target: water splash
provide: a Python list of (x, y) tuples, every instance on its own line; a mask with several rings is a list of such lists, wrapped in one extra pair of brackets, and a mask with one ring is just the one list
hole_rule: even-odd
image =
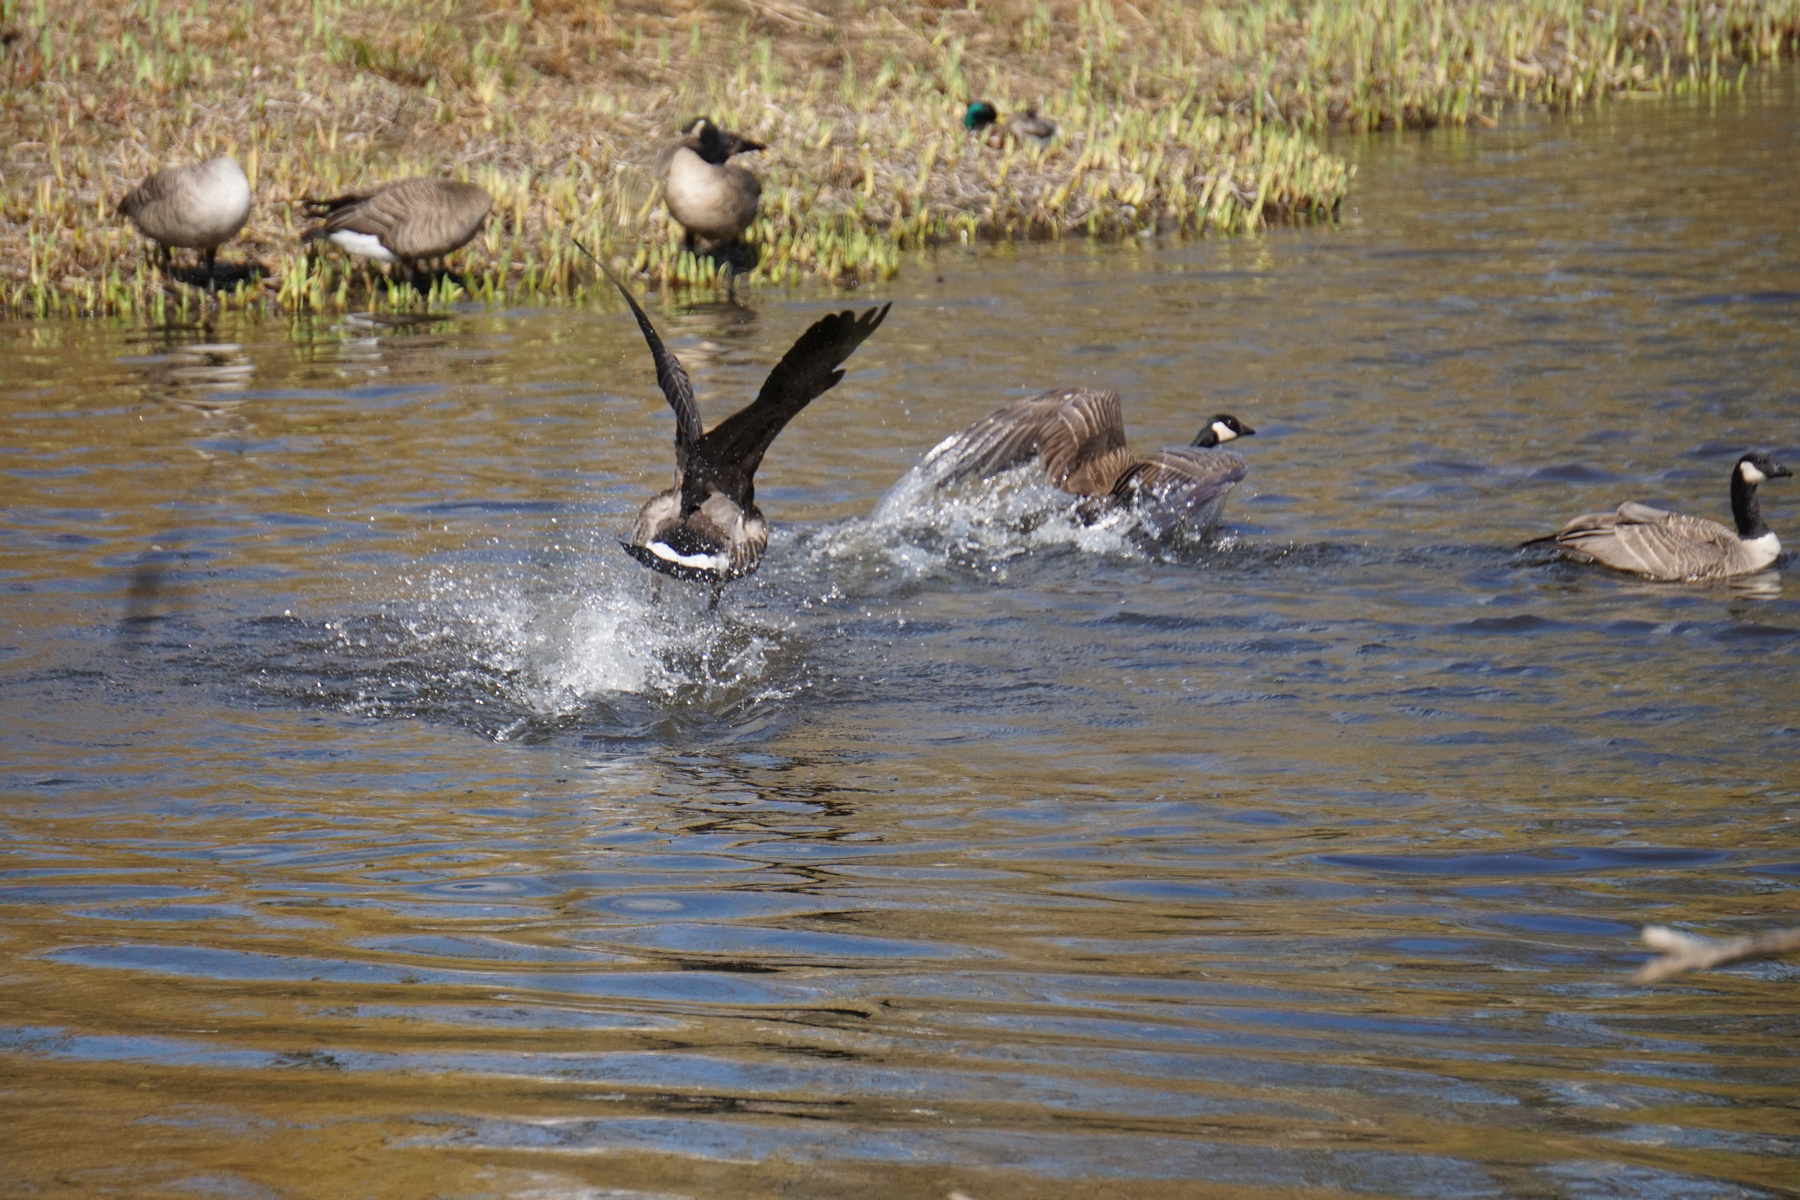
[(1039, 469), (1026, 465), (983, 480), (942, 489), (916, 467), (900, 479), (866, 519), (854, 519), (822, 531), (807, 540), (804, 551), (811, 565), (841, 576), (847, 564), (865, 578), (844, 581), (846, 585), (871, 584), (879, 580), (905, 582), (970, 573), (1003, 574), (1006, 562), (1042, 548), (1067, 548), (1091, 554), (1142, 558), (1137, 516), (1127, 508), (1110, 511), (1095, 519), (1081, 514), (1079, 499), (1049, 485)]

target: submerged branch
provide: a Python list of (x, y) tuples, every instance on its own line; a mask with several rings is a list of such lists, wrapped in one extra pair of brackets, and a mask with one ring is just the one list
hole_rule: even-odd
[(1647, 962), (1633, 978), (1638, 982), (1656, 982), (1685, 971), (1706, 970), (1742, 961), (1779, 957), (1800, 952), (1800, 927), (1773, 930), (1726, 940), (1718, 940), (1687, 934), (1662, 926), (1645, 926), (1641, 936), (1646, 945), (1660, 952), (1658, 957)]

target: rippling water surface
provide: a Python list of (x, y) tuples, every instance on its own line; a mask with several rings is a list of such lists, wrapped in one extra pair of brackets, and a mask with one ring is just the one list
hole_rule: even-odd
[[(328, 319), (147, 330), (59, 323), (0, 327), (0, 787), (0, 1085), (7, 1194), (171, 1196), (944, 1196), (1766, 1196), (1800, 1188), (1795, 966), (1768, 963), (1649, 989), (1628, 982), (1642, 922), (1687, 921), (1714, 933), (1797, 922), (1800, 600), (1777, 572), (1734, 586), (1650, 586), (1514, 549), (1573, 513), (1638, 498), (1724, 519), (1729, 464), (1749, 444), (1800, 457), (1800, 105), (1778, 88), (1714, 106), (1646, 106), (1347, 144), (1361, 171), (1342, 225), (1233, 242), (944, 251), (855, 303), (892, 298), (891, 319), (770, 452), (758, 498), (779, 528), (763, 568), (720, 606), (652, 582), (615, 544), (634, 509), (669, 477), (671, 424), (637, 332), (622, 311), (465, 312), (414, 327)], [(1121, 390), (1134, 445), (1184, 442), (1216, 410), (1258, 427), (1217, 540), (1150, 547), (1123, 526), (1085, 527), (1029, 476), (929, 503), (885, 493), (928, 445), (1008, 398), (1089, 382)], [(756, 290), (747, 305), (650, 306), (718, 420), (833, 298)], [(1765, 488), (1771, 523), (1800, 537), (1800, 489)]]

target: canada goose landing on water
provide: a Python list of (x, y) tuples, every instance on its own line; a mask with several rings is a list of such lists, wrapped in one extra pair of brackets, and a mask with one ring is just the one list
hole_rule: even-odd
[(1041, 116), (1035, 108), (1027, 108), (1023, 114), (1015, 114), (1003, 122), (994, 104), (986, 101), (977, 101), (968, 105), (964, 117), (965, 128), (975, 134), (982, 135), (988, 146), (997, 149), (1002, 148), (1007, 137), (1011, 136), (1022, 143), (1028, 142), (1038, 146), (1047, 146), (1059, 130), (1055, 123)]
[(684, 229), (684, 247), (694, 253), (716, 253), (740, 238), (755, 220), (760, 200), (761, 184), (751, 170), (729, 161), (736, 154), (767, 149), (762, 142), (720, 129), (703, 116), (684, 129), (681, 139), (663, 148), (657, 159), (657, 174), (669, 212)]
[(348, 252), (386, 264), (401, 263), (410, 281), (416, 285), (418, 262), (441, 258), (468, 243), (481, 228), (493, 204), (486, 190), (471, 184), (431, 178), (414, 178), (391, 183), (368, 193), (348, 194), (324, 200), (304, 199), (308, 215), (323, 222), (303, 235), (303, 243), (324, 239)]
[(770, 373), (755, 400), (703, 434), (690, 380), (678, 359), (663, 345), (650, 321), (625, 286), (616, 280), (651, 350), (659, 385), (676, 417), (674, 485), (642, 506), (624, 549), (646, 567), (678, 579), (710, 583), (714, 606), (724, 585), (755, 570), (769, 540), (769, 525), (754, 501), (754, 476), (766, 451), (787, 423), (811, 402), (842, 380), (841, 364), (883, 322), (891, 304), (857, 313), (848, 310), (821, 318), (802, 334)]
[(940, 488), (970, 476), (989, 477), (1036, 460), (1058, 489), (1095, 500), (1086, 511), (1126, 505), (1136, 509), (1145, 532), (1159, 538), (1185, 523), (1203, 532), (1215, 523), (1227, 493), (1247, 475), (1247, 464), (1239, 454), (1218, 448), (1221, 444), (1256, 432), (1227, 413), (1212, 418), (1188, 447), (1166, 447), (1146, 460), (1128, 453), (1119, 396), (1115, 391), (1065, 387), (1007, 405), (939, 443), (921, 460), (918, 470)]
[(246, 223), (251, 207), (250, 185), (240, 166), (230, 156), (220, 156), (202, 163), (164, 168), (153, 173), (121, 200), (115, 212), (129, 218), (144, 235), (159, 243), (165, 274), (170, 264), (173, 247), (193, 248), (203, 253), (209, 292), (216, 291), (214, 272), (217, 247), (234, 237)]
[(1562, 554), (1576, 561), (1593, 563), (1663, 581), (1720, 579), (1759, 571), (1773, 564), (1782, 550), (1778, 538), (1761, 519), (1756, 487), (1770, 478), (1791, 477), (1792, 471), (1761, 451), (1744, 454), (1731, 469), (1730, 492), (1736, 533), (1715, 521), (1663, 511), (1637, 502), (1626, 502), (1613, 512), (1582, 514), (1555, 533), (1525, 542), (1524, 546), (1553, 543)]

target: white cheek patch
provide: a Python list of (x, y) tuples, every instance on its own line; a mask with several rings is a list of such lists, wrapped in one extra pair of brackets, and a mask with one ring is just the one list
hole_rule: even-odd
[(398, 260), (375, 236), (344, 230), (340, 230), (329, 235), (328, 240), (333, 244), (354, 255), (373, 259), (382, 263), (392, 263)]
[(1756, 485), (1766, 481), (1767, 476), (1750, 462), (1746, 461), (1739, 464), (1740, 475), (1747, 484)]
[(1215, 421), (1211, 424), (1211, 428), (1220, 444), (1238, 438), (1238, 433), (1222, 422)]
[(658, 557), (664, 560), (693, 569), (724, 571), (729, 565), (729, 557), (723, 554), (709, 555), (704, 554), (686, 555), (679, 553), (661, 541), (650, 543), (648, 548)]

